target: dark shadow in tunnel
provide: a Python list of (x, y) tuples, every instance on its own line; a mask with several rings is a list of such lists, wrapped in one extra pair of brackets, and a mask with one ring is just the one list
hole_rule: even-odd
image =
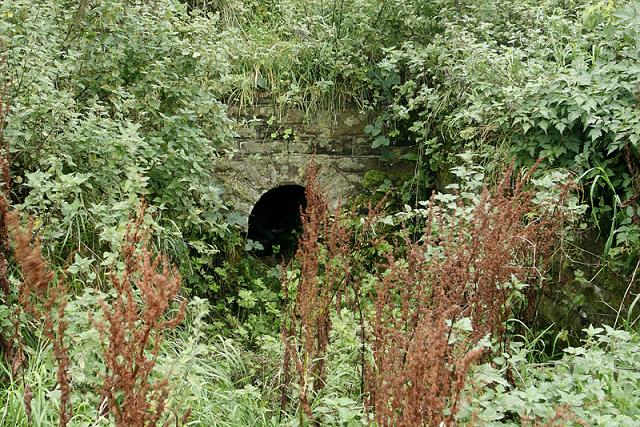
[(291, 258), (295, 252), (299, 235), (301, 231), (301, 221), (300, 216), (301, 210), (306, 206), (305, 191), (304, 187), (297, 185), (284, 185), (270, 190), (263, 194), (253, 208), (249, 217), (247, 238), (262, 245), (263, 249), (255, 251), (257, 255), (268, 257), (277, 256), (281, 258)]

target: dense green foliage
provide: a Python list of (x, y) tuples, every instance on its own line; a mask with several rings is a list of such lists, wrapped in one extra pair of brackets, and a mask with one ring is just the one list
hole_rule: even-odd
[(151, 204), (155, 219), (165, 237), (161, 242), (169, 254), (184, 257), (193, 247), (205, 254), (216, 250), (219, 238), (229, 233), (219, 189), (207, 172), (208, 160), (225, 141), (230, 133), (224, 107), (216, 98), (214, 88), (220, 74), (211, 53), (203, 45), (214, 27), (210, 21), (190, 17), (184, 8), (167, 2), (160, 8), (143, 4), (131, 6), (126, 2), (79, 3), (26, 1), (3, 3), (0, 9), (3, 54), (2, 73), (12, 109), (5, 135), (12, 152), (16, 198), (24, 211), (43, 223), (40, 232), (52, 258), (64, 263), (76, 257), (71, 272), (86, 272), (102, 261), (110, 264), (123, 234), (123, 226), (143, 196)]
[[(223, 29), (218, 45), (229, 65), (220, 96), (233, 104), (246, 105), (268, 95), (282, 108), (298, 105), (310, 113), (320, 108), (338, 109), (346, 103), (355, 103), (380, 115), (368, 128), (374, 147), (381, 147), (383, 158), (395, 157), (386, 147), (397, 145), (416, 145), (417, 155), (406, 156), (419, 162), (419, 174), (406, 190), (424, 198), (439, 181), (433, 177), (447, 172), (454, 155), (468, 149), (490, 154), (491, 166), (496, 171), (515, 157), (518, 164), (527, 166), (543, 155), (545, 167), (571, 170), (584, 185), (593, 209), (593, 222), (603, 227), (606, 254), (616, 244), (620, 251), (638, 253), (635, 200), (639, 185), (636, 178), (640, 132), (637, 104), (640, 73), (638, 66), (638, 4), (633, 2), (546, 1), (523, 2), (383, 1), (359, 1), (342, 2), (290, 1), (265, 4), (251, 1), (192, 2), (193, 6), (216, 14)], [(243, 45), (241, 52), (229, 50), (230, 45)]]
[[(543, 419), (553, 419), (561, 425), (577, 422), (593, 425), (633, 425), (637, 423), (638, 335), (607, 327), (603, 328), (590, 327), (584, 331), (586, 337), (581, 346), (565, 348), (563, 358), (543, 363), (531, 363), (534, 344), (525, 346), (519, 343), (508, 353), (494, 359), (494, 363), (479, 366), (474, 374), (473, 386), (486, 389), (473, 397), (463, 419), (469, 420), (473, 418), (482, 423), (498, 423), (508, 425), (520, 425), (524, 422)], [(517, 377), (515, 385), (508, 379), (510, 374)]]
[[(640, 266), (640, 3), (636, 0), (526, 0), (522, 1), (412, 0), (157, 0), (11, 0), (0, 3), (0, 106), (10, 105), (0, 141), (0, 158), (8, 157), (11, 169), (10, 205), (33, 222), (33, 238), (42, 242), (44, 255), (56, 278), (70, 286), (66, 342), (71, 351), (73, 425), (107, 425), (98, 389), (106, 367), (96, 322), (101, 320), (100, 302), (114, 297), (111, 273), (123, 270), (121, 249), (128, 222), (144, 202), (154, 250), (165, 253), (180, 270), (188, 310), (184, 324), (164, 337), (153, 376), (170, 378), (167, 417), (176, 422), (191, 407), (188, 425), (306, 425), (300, 387), (284, 370), (281, 323), (291, 295), (280, 290), (281, 280), (300, 275), (299, 263), (271, 268), (247, 250), (233, 207), (224, 203), (224, 190), (211, 173), (210, 160), (231, 150), (236, 112), (269, 98), (281, 112), (300, 107), (310, 123), (317, 112), (355, 105), (373, 118), (364, 130), (383, 161), (402, 159), (416, 164), (412, 175), (370, 171), (365, 177), (366, 195), (386, 209), (372, 230), (364, 230), (365, 219), (349, 217), (350, 233), (419, 239), (429, 197), (455, 219), (470, 222), (484, 187), (495, 188), (508, 164), (526, 172), (541, 157), (533, 183), (539, 208), (562, 204), (566, 221), (556, 255), (536, 283), (511, 283), (510, 313), (526, 313), (523, 292), (541, 283), (556, 285), (561, 293), (538, 296), (553, 311), (575, 319), (547, 327), (543, 317), (528, 325), (510, 319), (504, 341), (482, 340), (486, 357), (470, 370), (456, 417), (459, 424), (478, 425), (536, 423), (631, 425), (638, 424), (638, 270)], [(363, 279), (357, 306), (322, 311), (332, 328), (327, 342), (325, 382), (315, 390), (310, 408), (321, 425), (359, 425), (373, 423), (362, 367), (373, 352), (362, 337), (368, 330), (362, 319), (374, 312), (375, 274), (387, 274), (379, 261), (392, 254), (407, 263), (404, 246), (393, 253), (383, 238), (352, 252), (352, 275)], [(55, 425), (62, 393), (57, 385), (55, 351), (37, 321), (18, 310), (19, 298), (15, 291), (0, 298), (0, 344), (24, 330), (25, 359), (14, 362), (7, 351), (1, 355), (0, 425)], [(607, 312), (593, 320), (578, 286), (589, 288)], [(13, 286), (25, 278), (12, 258), (6, 275)], [(612, 326), (582, 328), (589, 322), (604, 319)], [(572, 195), (560, 198), (564, 184)], [(318, 272), (331, 271), (330, 260)]]
[(389, 122), (410, 132), (408, 137), (420, 143), (432, 169), (447, 152), (458, 151), (462, 145), (490, 153), (496, 148), (503, 158), (514, 156), (520, 164), (529, 165), (542, 155), (545, 168), (560, 168), (574, 172), (575, 177), (589, 186), (594, 219), (612, 221), (611, 238), (637, 252), (636, 228), (630, 225), (638, 214), (633, 207), (638, 187), (637, 174), (640, 113), (637, 107), (640, 78), (638, 43), (638, 8), (630, 6), (617, 11), (611, 6), (599, 5), (560, 9), (557, 2), (518, 3), (496, 2), (472, 6), (466, 19), (452, 19), (444, 33), (426, 47), (409, 42), (390, 53), (382, 63), (393, 72), (408, 73), (387, 113)]

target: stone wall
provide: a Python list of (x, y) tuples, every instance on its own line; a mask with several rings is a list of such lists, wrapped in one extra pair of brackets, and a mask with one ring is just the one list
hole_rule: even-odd
[(289, 184), (304, 185), (303, 176), (305, 167), (315, 155), (316, 162), (320, 167), (320, 182), (328, 191), (329, 201), (333, 203), (358, 193), (366, 171), (380, 168), (378, 154), (373, 151), (364, 130), (369, 118), (354, 109), (348, 109), (336, 114), (321, 112), (308, 119), (301, 110), (293, 109), (281, 115), (271, 104), (263, 104), (241, 112), (230, 112), (237, 119), (236, 137), (233, 148), (228, 154), (213, 160), (214, 175), (224, 186), (227, 199), (246, 220), (253, 206), (266, 191), (279, 186)]

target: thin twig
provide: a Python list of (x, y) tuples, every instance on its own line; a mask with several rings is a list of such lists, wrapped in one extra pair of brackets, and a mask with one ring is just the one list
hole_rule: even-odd
[(614, 324), (614, 330), (617, 326), (617, 324), (624, 305), (624, 303), (630, 291), (632, 286), (635, 281), (636, 274), (638, 270), (640, 267), (640, 260), (639, 258), (635, 268), (634, 269), (631, 279), (626, 289), (617, 312)]

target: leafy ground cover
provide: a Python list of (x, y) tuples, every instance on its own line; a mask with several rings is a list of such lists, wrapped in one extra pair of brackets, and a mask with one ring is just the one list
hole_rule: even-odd
[[(1, 425), (231, 425), (637, 425), (640, 418), (638, 301), (640, 89), (640, 4), (636, 1), (541, 0), (537, 1), (306, 0), (122, 1), (12, 0), (0, 4), (0, 421)], [(315, 113), (354, 104), (374, 117), (365, 130), (383, 160), (394, 160), (400, 145), (405, 161), (415, 161), (415, 173), (404, 182), (373, 176), (361, 205), (331, 211), (309, 165), (302, 233), (294, 259), (272, 268), (244, 249), (244, 239), (207, 166), (211, 156), (223, 156), (234, 136), (232, 110), (242, 109), (266, 98), (282, 111), (300, 107), (311, 122)]]

